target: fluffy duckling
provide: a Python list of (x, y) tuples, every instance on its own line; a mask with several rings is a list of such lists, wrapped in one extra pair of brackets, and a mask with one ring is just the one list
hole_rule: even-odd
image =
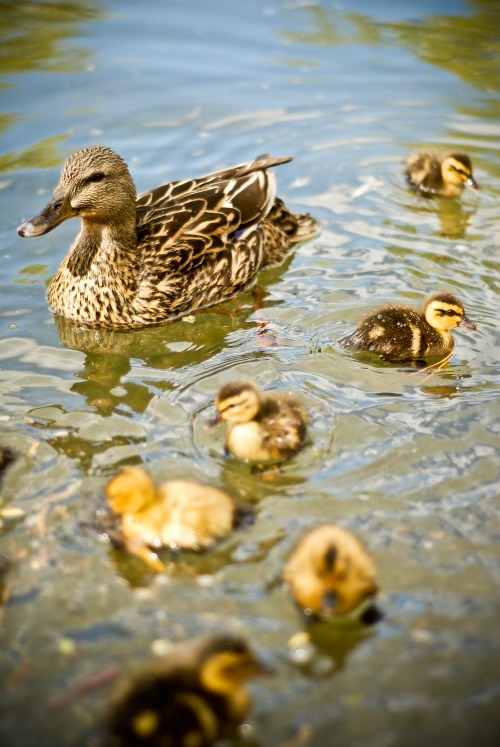
[(234, 526), (236, 515), (236, 507), (231, 497), (221, 489), (187, 480), (175, 480), (166, 482), (157, 487), (144, 469), (138, 466), (127, 466), (107, 484), (106, 491), (109, 503), (114, 512), (121, 515), (122, 530), (126, 548), (146, 561), (154, 570), (163, 571), (165, 566), (151, 549), (160, 548), (202, 550), (212, 547), (216, 541), (229, 533)]
[(449, 293), (439, 292), (426, 299), (423, 312), (409, 306), (390, 305), (382, 307), (365, 317), (355, 331), (339, 341), (344, 348), (354, 351), (371, 351), (388, 360), (399, 361), (435, 357), (449, 354), (453, 350), (454, 342), (450, 330), (456, 327), (463, 327), (470, 330), (476, 330), (477, 326), (466, 317), (463, 304), (459, 299)]
[(380, 616), (373, 604), (373, 599), (378, 589), (376, 581), (376, 572), (374, 564), (366, 549), (357, 537), (346, 529), (334, 524), (325, 524), (312, 529), (301, 540), (288, 558), (283, 571), (283, 580), (289, 587), (296, 604), (311, 618), (332, 619), (348, 615), (366, 622), (375, 622)]
[(239, 459), (260, 463), (280, 461), (298, 452), (303, 445), (306, 433), (307, 417), (302, 407), (296, 398), (289, 394), (277, 392), (261, 392), (251, 381), (236, 380), (223, 385), (217, 395), (215, 404), (218, 412), (217, 420), (223, 420), (227, 426), (226, 446)]
[(445, 155), (434, 152), (417, 151), (409, 155), (406, 161), (406, 174), (410, 185), (426, 194), (434, 194), (443, 196), (456, 197), (460, 195), (465, 186), (475, 190), (481, 189), (473, 177), (471, 160), (466, 154), (456, 153)]
[(250, 162), (197, 178), (174, 182), (156, 188), (137, 197), (134, 183), (124, 160), (109, 147), (95, 146), (78, 150), (66, 160), (52, 198), (43, 211), (17, 229), (21, 237), (41, 236), (73, 216), (82, 220), (81, 231), (48, 286), (48, 301), (53, 311), (74, 322), (92, 327), (135, 328), (162, 323), (231, 298), (248, 286), (261, 268), (281, 262), (294, 244), (312, 237), (316, 232), (316, 222), (307, 214), (293, 214), (276, 195), (275, 177), (268, 168), (290, 161), (290, 157), (273, 158), (263, 155)]
[(268, 672), (257, 659), (244, 640), (237, 636), (228, 634), (217, 634), (200, 640), (177, 645), (162, 659), (145, 667), (134, 677), (119, 687), (110, 705), (107, 721), (107, 747), (209, 747), (219, 740), (233, 737), (250, 710), (251, 700), (245, 685), (250, 678)]

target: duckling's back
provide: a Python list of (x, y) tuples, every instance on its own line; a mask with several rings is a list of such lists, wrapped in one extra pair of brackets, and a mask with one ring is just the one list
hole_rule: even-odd
[(401, 360), (410, 359), (420, 352), (422, 333), (422, 325), (430, 329), (421, 314), (416, 309), (395, 306), (381, 309), (367, 316), (352, 334), (341, 339), (340, 343), (346, 350), (373, 352), (393, 360)]
[(420, 151), (416, 151), (409, 155), (406, 161), (406, 175), (411, 186), (421, 189), (424, 192), (438, 192), (443, 186), (443, 182), (441, 170), (441, 160), (438, 154), (432, 152)]
[(283, 393), (276, 393), (272, 392), (263, 396), (258, 419), (264, 433), (264, 440), (269, 448), (275, 447), (282, 456), (288, 456), (297, 452), (303, 444), (305, 438), (307, 426), (307, 417), (301, 405), (294, 396)]
[(109, 715), (107, 731), (109, 735), (108, 747), (162, 747), (166, 744), (178, 747), (190, 747), (195, 744), (199, 747), (210, 747), (218, 739), (227, 734), (229, 721), (234, 728), (230, 713), (224, 698), (202, 687), (195, 671), (183, 670), (162, 672), (160, 666), (145, 671), (130, 683)]

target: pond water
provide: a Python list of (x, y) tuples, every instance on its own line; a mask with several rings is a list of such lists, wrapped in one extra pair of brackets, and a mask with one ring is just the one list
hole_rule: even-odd
[[(498, 388), (500, 137), (498, 94), (500, 6), (492, 0), (379, 1), (239, 0), (32, 2), (2, 3), (0, 204), (0, 444), (12, 446), (20, 455), (1, 482), (4, 514), (0, 531), (0, 551), (16, 561), (4, 583), (0, 623), (0, 743), (12, 747), (95, 745), (108, 686), (83, 689), (84, 683), (150, 658), (161, 645), (222, 628), (242, 632), (275, 665), (277, 676), (253, 683), (252, 744), (264, 747), (484, 746), (499, 743), (498, 547), (499, 429)], [(139, 191), (251, 159), (262, 152), (296, 157), (276, 171), (280, 195), (296, 210), (309, 210), (321, 223), (321, 235), (297, 249), (281, 267), (260, 273), (257, 289), (227, 304), (164, 327), (119, 334), (81, 331), (52, 317), (44, 290), (78, 230), (75, 220), (36, 240), (19, 239), (15, 228), (45, 204), (69, 152), (93, 143), (107, 143), (127, 160)], [(90, 525), (104, 504), (103, 485), (122, 465), (142, 462), (158, 480), (190, 475), (227, 488), (239, 501), (256, 506), (256, 521), (208, 554), (172, 559), (169, 576), (155, 578), (135, 559), (113, 549)], [(356, 531), (372, 552), (378, 567), (384, 620), (365, 632), (320, 626), (312, 630), (313, 654), (302, 666), (290, 658), (287, 641), (304, 626), (278, 580), (283, 561), (297, 535), (320, 521), (336, 521)], [(372, 306), (392, 299), (417, 303), (441, 287), (458, 293), (479, 330), (457, 332), (454, 360), (430, 380), (408, 376), (408, 368), (355, 359), (336, 344)], [(307, 448), (270, 478), (224, 456), (222, 430), (205, 431), (219, 385), (237, 376), (251, 377), (264, 387), (298, 392), (312, 417)], [(419, 200), (406, 188), (401, 161), (417, 145), (470, 153), (481, 193), (465, 192), (461, 200)]]

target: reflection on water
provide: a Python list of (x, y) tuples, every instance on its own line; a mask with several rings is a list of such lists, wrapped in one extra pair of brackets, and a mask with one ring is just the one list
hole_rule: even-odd
[[(147, 0), (143, 3), (23, 2), (2, 4), (0, 68), (3, 87), (0, 226), (0, 440), (20, 454), (2, 480), (2, 506), (25, 512), (0, 528), (0, 552), (14, 562), (0, 577), (1, 742), (16, 747), (95, 745), (108, 687), (95, 687), (47, 713), (45, 702), (101, 672), (150, 658), (153, 641), (175, 641), (221, 628), (238, 631), (275, 657), (277, 675), (253, 688), (255, 741), (263, 747), (283, 747), (295, 736), (302, 747), (403, 744), (495, 744), (496, 518), (500, 460), (496, 406), (500, 382), (497, 361), (500, 272), (498, 253), (499, 150), (497, 49), (498, 4), (484, 0), (437, 0), (400, 4), (354, 0), (346, 10), (332, 3), (247, 3)], [(247, 160), (263, 152), (296, 156), (277, 176), (279, 190), (294, 209), (310, 211), (321, 222), (322, 234), (294, 252), (283, 266), (260, 274), (258, 286), (229, 303), (171, 324), (130, 333), (83, 329), (49, 313), (44, 288), (76, 235), (74, 222), (32, 243), (18, 239), (15, 229), (53, 185), (68, 152), (99, 141), (126, 157), (139, 189)], [(137, 559), (112, 546), (92, 525), (105, 506), (103, 485), (123, 464), (142, 463), (158, 481), (186, 477), (215, 483), (255, 510), (255, 519), (210, 553), (168, 557), (169, 576), (153, 578)], [(312, 658), (305, 665), (289, 659), (288, 641), (306, 628), (278, 579), (288, 550), (296, 534), (322, 521), (336, 521), (360, 535), (377, 560), (384, 620), (367, 630), (340, 631), (323, 625), (310, 627)], [(391, 300), (419, 304), (429, 293), (444, 288), (459, 295), (479, 328), (475, 334), (456, 333), (456, 354), (447, 367), (425, 382), (405, 367), (350, 357), (337, 344), (367, 310)], [(260, 471), (225, 455), (223, 428), (205, 429), (220, 385), (237, 377), (253, 377), (261, 387), (298, 392), (310, 416), (308, 443), (299, 455), (276, 471)], [(429, 145), (471, 153), (482, 191), (459, 199), (419, 199), (405, 183), (403, 161), (410, 149)]]

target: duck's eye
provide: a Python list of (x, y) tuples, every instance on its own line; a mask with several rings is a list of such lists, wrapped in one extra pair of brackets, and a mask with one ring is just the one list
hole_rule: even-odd
[(446, 313), (449, 317), (458, 316), (457, 312), (456, 312), (452, 309), (448, 309), (446, 312)]
[(89, 176), (85, 181), (87, 183), (96, 183), (101, 181), (105, 178), (105, 174), (102, 172), (95, 172), (95, 173)]
[(60, 210), (63, 204), (63, 200), (61, 199), (57, 199), (59, 200), (56, 200), (52, 203), (51, 208), (56, 211)]

